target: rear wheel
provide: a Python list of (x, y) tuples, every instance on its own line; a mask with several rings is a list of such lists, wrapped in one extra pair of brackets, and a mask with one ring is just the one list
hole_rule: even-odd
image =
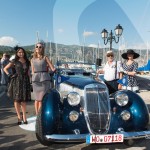
[(38, 140), (41, 144), (46, 146), (50, 146), (52, 143), (48, 141), (44, 138), (43, 133), (42, 119), (42, 110), (41, 108), (37, 116), (36, 123), (36, 129), (35, 133), (36, 131), (36, 136)]

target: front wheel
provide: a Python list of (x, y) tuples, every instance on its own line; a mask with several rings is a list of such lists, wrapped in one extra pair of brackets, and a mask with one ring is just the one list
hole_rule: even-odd
[(125, 140), (124, 143), (126, 146), (133, 146), (135, 144), (135, 140), (131, 139), (127, 140)]
[(126, 140), (125, 139), (124, 144), (128, 146), (132, 146), (137, 143), (142, 143), (144, 139), (142, 138), (138, 139), (132, 139)]
[(41, 118), (42, 114), (42, 109), (40, 109), (37, 116), (36, 123), (36, 129), (35, 127), (36, 131), (35, 129), (36, 136), (38, 140), (41, 144), (46, 146), (50, 146), (52, 143), (46, 140), (43, 135), (43, 131), (42, 120), (42, 116)]

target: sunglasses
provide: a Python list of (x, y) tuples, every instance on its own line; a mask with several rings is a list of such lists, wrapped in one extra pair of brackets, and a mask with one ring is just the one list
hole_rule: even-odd
[(43, 48), (40, 46), (36, 46), (36, 48), (41, 48), (39, 49)]
[(114, 55), (107, 55), (107, 57), (114, 57)]

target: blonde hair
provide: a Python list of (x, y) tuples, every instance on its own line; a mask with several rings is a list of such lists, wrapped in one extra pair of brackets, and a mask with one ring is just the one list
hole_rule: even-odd
[(38, 42), (35, 44), (34, 54), (33, 52), (33, 58), (37, 58), (37, 54), (36, 49), (37, 44), (40, 44), (42, 46), (41, 57), (42, 58), (44, 58), (45, 45), (45, 43), (43, 41), (41, 42), (42, 41)]

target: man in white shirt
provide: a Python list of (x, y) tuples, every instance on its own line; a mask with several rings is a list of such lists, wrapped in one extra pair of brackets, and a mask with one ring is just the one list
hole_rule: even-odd
[(121, 66), (121, 62), (119, 61), (115, 61), (114, 59), (114, 55), (113, 51), (107, 51), (107, 61), (103, 69), (102, 70), (98, 70), (97, 73), (100, 74), (104, 74), (104, 81), (107, 86), (109, 90), (109, 94), (116, 92), (119, 88), (120, 90), (120, 86), (122, 85), (118, 84), (117, 80), (120, 78)]

